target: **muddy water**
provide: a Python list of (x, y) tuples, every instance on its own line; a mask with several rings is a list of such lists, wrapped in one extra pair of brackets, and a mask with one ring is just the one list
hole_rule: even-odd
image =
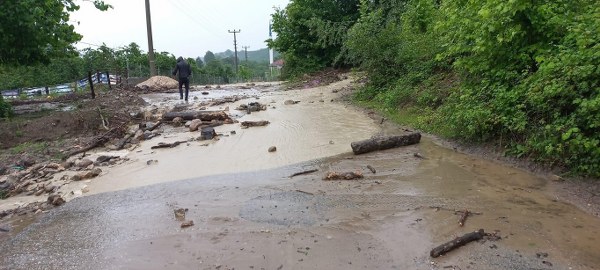
[[(600, 220), (554, 198), (547, 181), (529, 173), (501, 164), (462, 154), (440, 146), (427, 137), (418, 145), (354, 156), (349, 153), (349, 142), (359, 137), (367, 138), (377, 132), (391, 134), (401, 132), (395, 127), (382, 129), (366, 117), (339, 104), (329, 102), (331, 90), (323, 89), (256, 94), (260, 101), (276, 107), (264, 112), (238, 115), (241, 120), (270, 120), (272, 125), (262, 128), (240, 129), (234, 126), (218, 127), (218, 131), (229, 136), (202, 146), (205, 142), (194, 141), (174, 149), (150, 150), (150, 146), (160, 141), (171, 142), (191, 137), (190, 133), (168, 132), (125, 155), (132, 159), (128, 164), (111, 168), (108, 173), (88, 184), (94, 195), (76, 199), (53, 211), (12, 239), (0, 244), (0, 269), (348, 269), (598, 269), (600, 264)], [(481, 228), (503, 237), (498, 241), (474, 242), (435, 260), (429, 257), (430, 249), (455, 237)], [(322, 181), (325, 171), (362, 171), (366, 178), (356, 181)], [(173, 208), (189, 208), (185, 218), (196, 222), (192, 228), (182, 229), (173, 217)], [(464, 227), (459, 226), (455, 210), (467, 209), (478, 214), (469, 217)], [(285, 176), (309, 168), (318, 168), (318, 172), (291, 178)], [(299, 104), (287, 106), (282, 104), (285, 99), (301, 100)], [(277, 153), (266, 153), (270, 145), (278, 146)], [(130, 189), (126, 188), (161, 182), (162, 184)], [(371, 164), (377, 171), (375, 175), (365, 168)], [(157, 164), (147, 165), (146, 160), (158, 160)], [(416, 151), (426, 159), (415, 158)], [(100, 192), (123, 189), (117, 192)]]
[[(549, 194), (546, 180), (517, 169), (458, 153), (425, 140), (420, 147), (427, 159), (423, 161), (417, 174), (411, 177), (411, 181), (427, 195), (452, 199), (447, 205), (436, 205), (448, 209), (467, 209), (481, 214), (469, 218), (464, 228), (457, 231), (457, 216), (451, 211), (428, 211), (425, 217), (431, 220), (429, 231), (435, 239), (449, 239), (460, 234), (482, 228), (489, 232), (497, 232), (503, 236), (501, 243), (522, 254), (548, 253), (548, 257), (543, 256), (538, 260), (556, 263), (576, 269), (597, 269), (600, 265), (600, 220), (581, 211), (572, 205), (558, 201)], [(438, 261), (445, 264), (457, 263), (462, 258), (449, 256)], [(482, 265), (477, 269), (486, 269)]]
[[(232, 115), (236, 116), (239, 121), (269, 120), (271, 124), (265, 127), (241, 129), (239, 124), (216, 127), (216, 132), (223, 135), (218, 141), (193, 141), (173, 149), (163, 150), (151, 150), (150, 147), (161, 142), (187, 141), (196, 138), (200, 134), (187, 132), (184, 128), (167, 130), (162, 137), (145, 142), (140, 147), (127, 156), (131, 161), (127, 166), (118, 166), (90, 184), (91, 193), (96, 193), (202, 176), (269, 169), (305, 161), (351, 152), (350, 143), (356, 140), (369, 138), (378, 130), (378, 126), (369, 118), (363, 114), (338, 103), (325, 102), (332, 94), (330, 89), (337, 87), (334, 85), (329, 87), (283, 92), (279, 91), (263, 93), (253, 90), (236, 91), (232, 90), (211, 90), (209, 98), (218, 98), (234, 95), (245, 96), (253, 94), (256, 98), (246, 99), (233, 104), (223, 104), (220, 108), (228, 106)], [(269, 105), (268, 110), (249, 114), (234, 110), (240, 103), (258, 102)], [(159, 100), (169, 103), (179, 103), (177, 94), (166, 95), (162, 94), (144, 97), (152, 102)], [(293, 99), (301, 102), (294, 105), (283, 105), (286, 99)], [(270, 146), (275, 146), (277, 150), (274, 154), (267, 151)], [(158, 161), (149, 166), (149, 160)]]

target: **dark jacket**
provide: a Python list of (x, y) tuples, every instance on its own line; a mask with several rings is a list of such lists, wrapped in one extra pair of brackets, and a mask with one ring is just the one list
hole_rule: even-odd
[(192, 72), (191, 69), (190, 65), (181, 57), (180, 56), (177, 60), (177, 64), (175, 68), (172, 73), (174, 77), (177, 73), (179, 73), (178, 78), (186, 78), (190, 76)]

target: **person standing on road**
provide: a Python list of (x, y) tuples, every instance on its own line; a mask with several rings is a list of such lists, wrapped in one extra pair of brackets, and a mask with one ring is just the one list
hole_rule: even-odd
[(191, 74), (191, 68), (189, 64), (180, 56), (177, 60), (177, 64), (172, 73), (174, 77), (178, 72), (178, 75), (180, 99), (183, 99), (183, 92), (182, 87), (185, 83), (185, 101), (188, 101), (189, 87), (189, 78), (188, 78)]

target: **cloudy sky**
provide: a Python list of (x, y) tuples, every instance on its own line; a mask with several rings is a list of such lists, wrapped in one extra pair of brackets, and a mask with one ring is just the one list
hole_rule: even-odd
[[(207, 50), (214, 52), (221, 52), (229, 49), (233, 50), (233, 34), (228, 33), (228, 30), (242, 30), (237, 36), (239, 51), (242, 46), (250, 46), (249, 50), (255, 50), (267, 47), (264, 41), (268, 38), (268, 29), (270, 16), (274, 11), (274, 7), (284, 8), (290, 0), (150, 0), (154, 45), (154, 49), (159, 52), (166, 51), (178, 56), (190, 57), (203, 56)], [(148, 51), (144, 0), (105, 0), (105, 2), (111, 4), (114, 8), (104, 12), (95, 9), (91, 3), (79, 1), (81, 9), (71, 15), (70, 21), (75, 25), (77, 32), (83, 35), (82, 42), (75, 46), (80, 49), (94, 46), (88, 44), (100, 45), (104, 43), (111, 48), (116, 48), (127, 45), (132, 42), (136, 42), (144, 51)]]

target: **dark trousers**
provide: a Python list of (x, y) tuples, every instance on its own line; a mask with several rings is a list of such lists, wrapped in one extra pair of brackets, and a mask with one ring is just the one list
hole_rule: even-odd
[(183, 99), (183, 91), (182, 87), (185, 83), (185, 98), (186, 102), (188, 100), (189, 88), (189, 79), (187, 78), (179, 78), (179, 87), (180, 99)]

